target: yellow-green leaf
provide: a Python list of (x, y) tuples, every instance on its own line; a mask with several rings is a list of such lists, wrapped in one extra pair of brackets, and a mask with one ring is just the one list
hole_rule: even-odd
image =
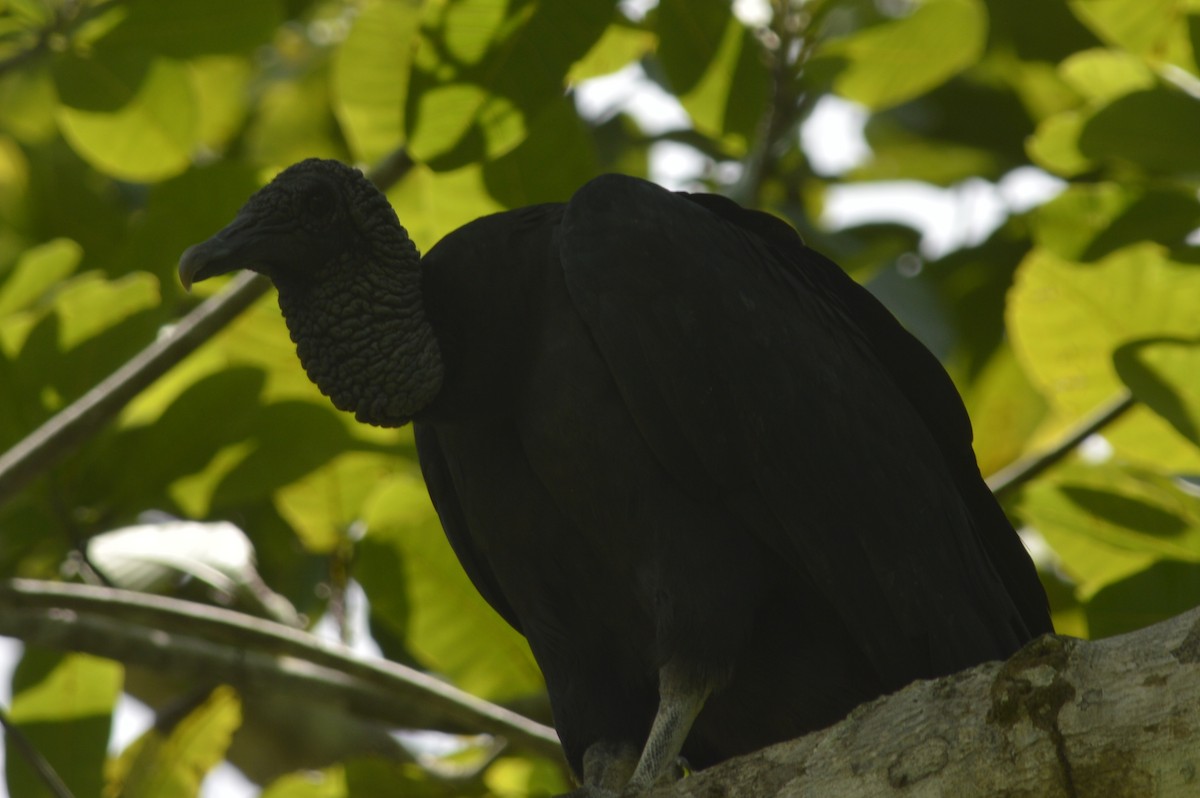
[(399, 474), (381, 485), (364, 508), (368, 535), (359, 543), (360, 559), (355, 573), (375, 607), (409, 608), (407, 622), (395, 612), (384, 612), (382, 616), (406, 634), (407, 647), (428, 667), (451, 678), (461, 688), (492, 699), (513, 698), (541, 690), (542, 680), (525, 640), (502, 620), (483, 600), (462, 569), (442, 531), (422, 482), (414, 475)]
[(1168, 480), (1154, 473), (1108, 465), (1098, 466), (1072, 465), (1060, 468), (1053, 476), (1033, 482), (1022, 493), (1017, 503), (1019, 515), (1041, 533), (1060, 556), (1067, 571), (1079, 585), (1079, 595), (1084, 600), (1101, 587), (1125, 577), (1162, 558), (1200, 562), (1200, 522), (1197, 499), (1181, 491)]
[(610, 74), (617, 71), (643, 56), (652, 50), (658, 39), (652, 31), (631, 27), (627, 24), (615, 23), (608, 27), (598, 42), (579, 60), (574, 63), (567, 75), (567, 83), (574, 84), (592, 78)]
[(1168, 63), (1196, 73), (1196, 60), (1188, 23), (1200, 9), (1200, 4), (1193, 0), (1070, 0), (1069, 5), (1073, 12), (1103, 40), (1156, 63)]
[(83, 251), (77, 242), (66, 238), (58, 238), (27, 250), (20, 257), (12, 270), (0, 285), (0, 317), (27, 308), (56, 284), (74, 272), (83, 257)]
[(1155, 75), (1143, 60), (1124, 51), (1096, 48), (1074, 54), (1063, 61), (1059, 68), (1060, 75), (1079, 94), (1093, 102), (1106, 103), (1118, 97), (1136, 90), (1151, 88), (1156, 82)]
[(817, 53), (818, 57), (845, 61), (834, 80), (834, 88), (839, 94), (876, 110), (900, 104), (934, 88), (977, 61), (982, 53), (987, 34), (987, 13), (981, 0), (926, 0), (918, 5), (909, 16), (882, 24), (825, 44)]
[(1024, 368), (1055, 405), (1077, 416), (1093, 410), (1123, 389), (1112, 365), (1112, 353), (1118, 346), (1132, 340), (1158, 335), (1191, 337), (1200, 334), (1200, 315), (1195, 312), (1195, 297), (1200, 295), (1200, 272), (1195, 267), (1171, 261), (1161, 246), (1140, 244), (1123, 248), (1094, 263), (1082, 264), (1065, 260), (1044, 249), (1034, 249), (1020, 265), (1009, 303), (1008, 324), (1015, 350)]
[(53, 721), (109, 714), (120, 691), (124, 671), (118, 663), (85, 654), (68, 654), (58, 659), (57, 664), (36, 682), (23, 687), (14, 695), (9, 712), (11, 719), (19, 724), (41, 721)]
[[(13, 698), (9, 713), (11, 721), (19, 726), (36, 750), (47, 758), (75, 795), (97, 795), (101, 788), (101, 773), (114, 708), (122, 687), (124, 671), (119, 663), (84, 654), (62, 654), (30, 646), (26, 648), (13, 678)], [(6, 777), (9, 794), (16, 796), (45, 796), (43, 785), (8, 739)]]
[(338, 49), (335, 56), (332, 79), (334, 109), (356, 159), (371, 163), (401, 145), (404, 133), (403, 117), (411, 57), (420, 20), (420, 5), (415, 3), (377, 2), (366, 4), (358, 15), (346, 40)]
[(1079, 150), (1078, 143), (1080, 134), (1089, 117), (1087, 111), (1069, 110), (1052, 115), (1039, 123), (1033, 136), (1026, 141), (1026, 148), (1031, 159), (1040, 166), (1061, 176), (1070, 177), (1086, 171), (1092, 167), (1092, 161)]
[(1196, 381), (1200, 372), (1200, 344), (1197, 340), (1167, 337), (1156, 337), (1129, 342), (1114, 352), (1114, 362), (1117, 372), (1136, 398), (1170, 423), (1181, 434), (1200, 447), (1200, 384)]
[(233, 734), (241, 723), (241, 699), (231, 687), (221, 686), (216, 688), (200, 706), (190, 712), (165, 734), (155, 727), (148, 731), (110, 764), (106, 774), (105, 798), (195, 798), (206, 773), (223, 759)]
[(97, 169), (120, 179), (137, 182), (153, 182), (182, 172), (188, 167), (199, 133), (196, 100), (186, 67), (178, 62), (160, 58), (153, 60), (136, 83), (127, 82), (132, 73), (109, 69), (109, 64), (99, 59), (65, 61), (55, 73), (60, 92), (64, 92), (64, 84), (70, 84), (74, 94), (82, 87), (109, 84), (110, 102), (118, 101), (117, 107), (97, 109), (71, 106), (65, 93), (58, 112), (58, 122), (63, 135), (77, 152)]

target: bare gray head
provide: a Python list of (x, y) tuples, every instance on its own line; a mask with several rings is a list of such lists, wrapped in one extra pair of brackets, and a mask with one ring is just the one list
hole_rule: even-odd
[(339, 409), (352, 411), (360, 421), (381, 426), (401, 426), (431, 402), (441, 388), (444, 366), (422, 304), (419, 255), (384, 195), (357, 170), (335, 161), (311, 159), (292, 165), (252, 196), (230, 224), (206, 241), (188, 248), (180, 258), (179, 273), (183, 286), (242, 268), (265, 274), (277, 286), (281, 308), (306, 373)]

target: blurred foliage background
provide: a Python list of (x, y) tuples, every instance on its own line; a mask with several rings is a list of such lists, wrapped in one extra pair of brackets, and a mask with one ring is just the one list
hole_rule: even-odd
[[(673, 178), (688, 189), (717, 191), (781, 216), (875, 291), (945, 360), (974, 417), (979, 461), (985, 475), (1063, 438), (1085, 416), (1128, 391), (1136, 405), (1051, 469), (1005, 493), (1005, 507), (1035, 549), (1061, 632), (1090, 638), (1129, 631), (1200, 603), (1200, 280), (1194, 234), (1200, 223), (1200, 2), (1193, 0), (783, 0), (731, 5), (721, 0), (572, 0), (9, 0), (0, 3), (0, 451), (10, 446), (117, 368), (196, 304), (174, 278), (178, 253), (221, 227), (254, 189), (290, 162), (315, 155), (370, 166), (402, 147), (415, 163), (387, 193), (419, 248), (482, 213), (567, 197), (588, 178), (607, 170), (654, 176), (665, 153), (685, 153), (692, 172)], [(370, 430), (334, 410), (307, 381), (270, 295), (127, 406), (113, 424), (0, 508), (0, 576), (91, 581), (196, 598), (353, 639), (355, 607), (369, 599), (369, 626), (356, 639), (484, 697), (547, 719), (539, 675), (526, 647), (477, 597), (446, 547), (422, 486), (409, 431)], [(543, 794), (566, 786), (559, 764), (475, 741), (383, 745), (337, 708), (308, 706), (305, 696), (244, 695), (99, 658), (27, 647), (13, 676), (10, 715), (79, 795), (196, 796), (206, 771), (228, 758), (273, 798), (388, 795)], [(832, 229), (825, 210), (837, 196), (900, 180), (910, 193), (988, 187), (1003, 200), (992, 224), (935, 251), (906, 217)], [(813, 122), (830, 107), (864, 120), (865, 155), (846, 167), (823, 166), (821, 147), (837, 144)], [(159, 726), (125, 747), (110, 744), (112, 713), (124, 691), (161, 710)], [(14, 796), (48, 795), (10, 745), (6, 778)], [(624, 102), (639, 85), (680, 122), (656, 126)], [(606, 106), (580, 101), (597, 80), (619, 73), (627, 86)], [(1009, 188), (1029, 180), (1054, 189), (1022, 201)], [(237, 525), (174, 526), (166, 517)]]

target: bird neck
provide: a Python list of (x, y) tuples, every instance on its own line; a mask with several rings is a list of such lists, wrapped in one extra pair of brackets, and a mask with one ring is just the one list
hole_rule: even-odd
[(328, 268), (319, 281), (294, 285), (277, 281), (280, 306), (306, 374), (338, 409), (353, 412), (359, 421), (377, 426), (398, 428), (435, 399), (443, 383), (443, 360), (422, 302), (419, 255), (405, 235), (400, 243), (387, 247), (388, 256), (374, 255), (354, 263), (337, 263)]

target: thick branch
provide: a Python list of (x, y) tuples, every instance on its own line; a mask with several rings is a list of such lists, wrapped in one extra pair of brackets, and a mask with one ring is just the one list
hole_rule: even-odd
[(905, 798), (965, 795), (1106, 798), (1113, 796), (1191, 796), (1200, 794), (1196, 752), (1200, 738), (1200, 613), (1198, 609), (1138, 632), (1094, 642), (1048, 636), (1033, 642), (1006, 663), (990, 663), (937, 680), (920, 682), (858, 709), (835, 727), (722, 764), (653, 793), (657, 798), (724, 795)]
[(194, 679), (199, 683), (227, 683), (242, 691), (298, 696), (348, 707), (352, 713), (402, 728), (422, 728), (465, 733), (487, 733), (504, 738), (517, 748), (554, 758), (561, 756), (555, 730), (464, 692), (429, 675), (389, 661), (358, 657), (339, 645), (328, 643), (300, 630), (220, 608), (176, 599), (108, 588), (27, 580), (0, 582), (0, 635), (63, 650), (81, 651)]

